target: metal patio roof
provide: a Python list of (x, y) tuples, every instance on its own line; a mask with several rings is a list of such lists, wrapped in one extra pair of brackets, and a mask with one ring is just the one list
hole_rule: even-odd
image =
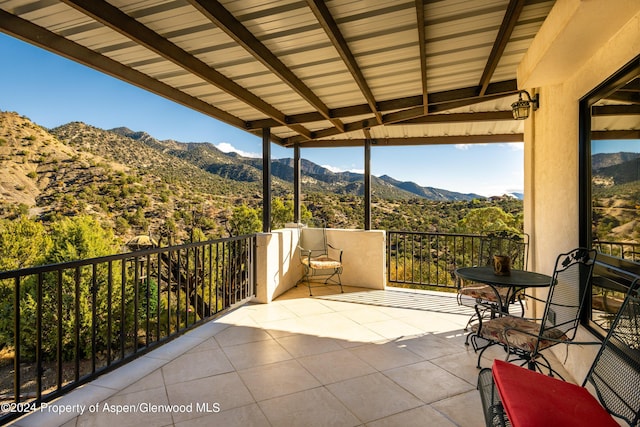
[(239, 128), (260, 135), (263, 128), (270, 128), (271, 140), (284, 146), (361, 146), (367, 138), (381, 145), (391, 145), (523, 141), (523, 122), (513, 120), (510, 106), (517, 98), (516, 68), (552, 7), (552, 0), (117, 0), (0, 0), (0, 31), (89, 66), (160, 95)]

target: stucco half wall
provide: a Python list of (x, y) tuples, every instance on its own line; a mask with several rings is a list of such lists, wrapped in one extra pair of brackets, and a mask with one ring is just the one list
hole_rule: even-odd
[[(299, 233), (310, 232), (321, 232), (320, 229), (307, 228), (293, 226), (267, 233), (258, 233), (257, 240), (256, 261), (257, 265), (256, 278), (256, 302), (268, 303), (296, 285), (303, 275), (303, 270), (300, 260), (298, 247)], [(332, 246), (343, 249), (343, 268), (342, 285), (374, 289), (384, 289), (386, 282), (386, 235), (384, 230), (361, 230), (327, 229), (327, 240)]]

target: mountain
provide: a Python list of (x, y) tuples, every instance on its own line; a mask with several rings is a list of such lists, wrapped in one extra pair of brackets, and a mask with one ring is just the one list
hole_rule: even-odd
[(470, 193), (468, 194), (457, 193), (446, 190), (430, 187), (422, 187), (413, 182), (400, 182), (386, 175), (380, 176), (380, 179), (389, 184), (421, 197), (431, 200), (448, 201), (454, 201), (478, 199), (484, 197), (479, 195)]
[[(79, 122), (73, 122), (51, 129), (45, 129), (17, 113), (0, 111), (0, 218), (13, 218), (22, 214), (28, 214), (50, 223), (67, 216), (92, 215), (124, 239), (149, 232), (170, 236), (180, 241), (196, 226), (210, 235), (227, 235), (223, 223), (232, 216), (234, 207), (243, 204), (258, 211), (262, 197), (262, 160), (222, 152), (210, 143), (185, 143), (172, 140), (158, 140), (147, 133), (122, 127), (104, 130)], [(351, 172), (333, 172), (303, 158), (301, 162), (305, 206), (317, 217), (340, 227), (351, 228), (358, 227), (364, 188), (363, 175)], [(372, 178), (372, 191), (381, 226), (412, 223), (414, 219), (427, 227), (457, 220), (454, 216), (441, 218), (449, 209), (438, 204), (436, 215), (428, 215), (421, 206), (431, 202), (468, 201), (471, 208), (473, 199), (489, 200), (474, 194), (462, 194), (400, 181), (385, 176)], [(271, 166), (273, 195), (283, 200), (290, 196), (293, 177), (293, 159), (274, 159)]]
[[(139, 141), (151, 147), (189, 162), (206, 171), (224, 178), (240, 182), (261, 182), (263, 164), (261, 159), (247, 158), (234, 154), (223, 153), (210, 143), (182, 143), (171, 140), (165, 141), (158, 141), (144, 132), (135, 132), (125, 128), (117, 128), (110, 131)], [(363, 174), (348, 172), (334, 172), (305, 159), (301, 159), (301, 179), (306, 191), (315, 191), (348, 194), (363, 195)], [(476, 194), (464, 194), (431, 187), (422, 187), (412, 182), (401, 182), (387, 176), (378, 178), (372, 176), (372, 190), (374, 195), (381, 198), (406, 200), (415, 197), (425, 198), (429, 200), (450, 201), (470, 200), (484, 197)], [(290, 158), (272, 159), (271, 170), (272, 176), (281, 186), (293, 182), (294, 171), (293, 166), (294, 160)]]
[(600, 153), (592, 156), (592, 174), (595, 183), (607, 186), (624, 184), (634, 182), (640, 180), (640, 153), (618, 152), (620, 153)]

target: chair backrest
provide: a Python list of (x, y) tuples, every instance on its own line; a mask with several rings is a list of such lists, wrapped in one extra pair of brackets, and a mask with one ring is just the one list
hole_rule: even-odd
[(487, 233), (480, 240), (480, 252), (478, 265), (485, 266), (489, 266), (493, 265), (493, 255), (508, 255), (511, 259), (511, 268), (526, 270), (528, 262), (528, 235), (514, 233), (507, 231), (492, 231)]
[(640, 406), (640, 299), (638, 293), (638, 285), (640, 279), (636, 279), (631, 285), (624, 301), (603, 343), (585, 380), (583, 387), (588, 382), (593, 385), (600, 401), (609, 412), (623, 419), (632, 426), (638, 426), (640, 422), (639, 418)]
[(327, 255), (327, 247), (326, 228), (311, 228), (301, 227), (300, 230), (299, 242), (298, 244), (302, 252), (308, 253), (310, 250), (312, 256)]
[(562, 253), (557, 257), (553, 275), (552, 285), (550, 286), (542, 318), (542, 326), (540, 332), (541, 337), (548, 336), (559, 339), (563, 333), (569, 340), (573, 340), (579, 323), (581, 309), (588, 286), (592, 276), (597, 251), (578, 248), (566, 253)]

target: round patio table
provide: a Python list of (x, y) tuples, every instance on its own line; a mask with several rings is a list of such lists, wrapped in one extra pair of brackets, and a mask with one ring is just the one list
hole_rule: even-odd
[[(459, 278), (479, 283), (483, 283), (492, 287), (498, 297), (498, 301), (501, 301), (496, 287), (508, 287), (506, 302), (513, 298), (517, 292), (523, 289), (533, 287), (549, 287), (552, 281), (552, 277), (544, 274), (522, 270), (511, 270), (510, 275), (495, 275), (493, 267), (489, 266), (483, 267), (465, 267), (456, 269), (455, 273)], [(500, 304), (500, 311), (504, 313), (508, 313), (508, 303), (506, 304)]]

